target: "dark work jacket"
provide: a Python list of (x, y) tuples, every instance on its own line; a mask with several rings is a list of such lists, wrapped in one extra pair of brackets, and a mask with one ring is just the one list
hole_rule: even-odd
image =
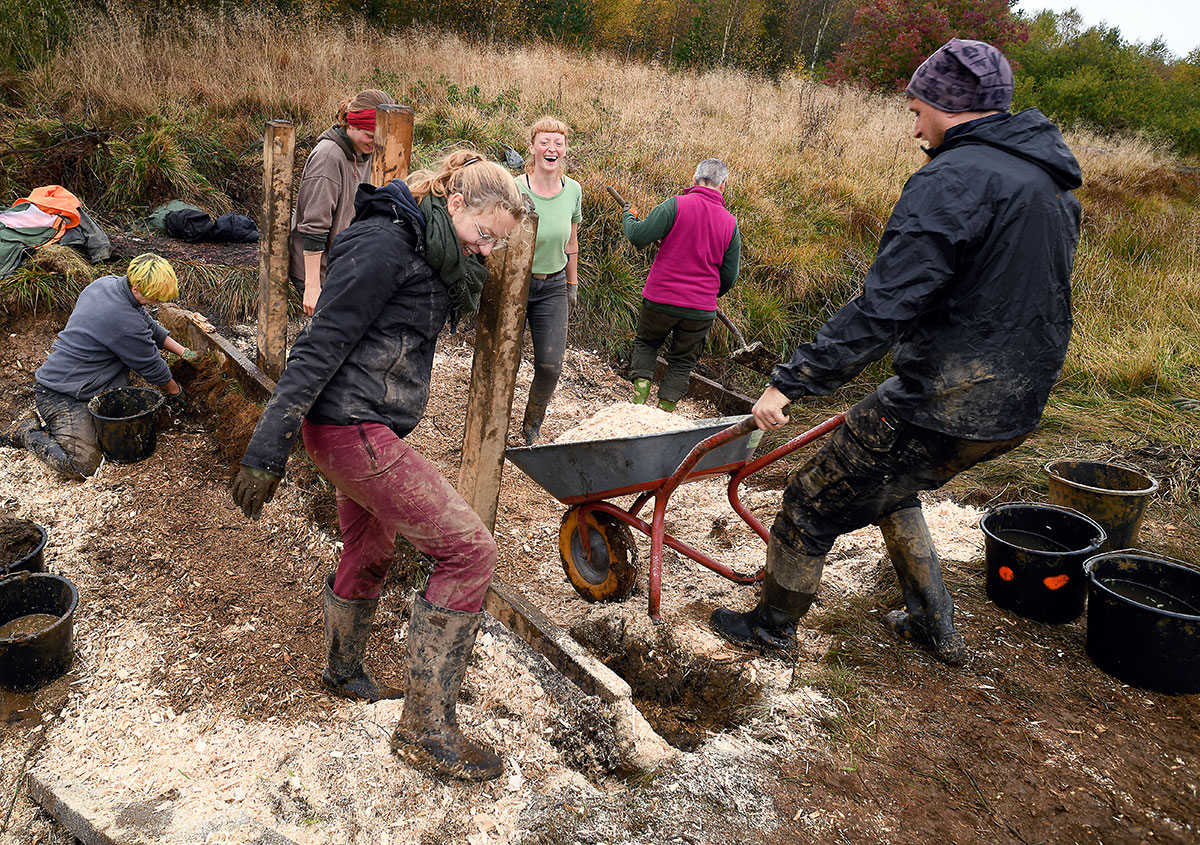
[(355, 199), (356, 213), (353, 223), (334, 239), (326, 278), (312, 320), (293, 345), (285, 369), (251, 439), (241, 463), (281, 475), (303, 417), (320, 424), (349, 425), (368, 422), (385, 424), (403, 438), (418, 424), (426, 407), (436, 339), (450, 309), (447, 288), (425, 259), (425, 221), (407, 187), (398, 179), (381, 188), (360, 185)]
[(788, 363), (775, 366), (770, 382), (790, 398), (832, 392), (891, 350), (895, 375), (877, 388), (884, 406), (900, 420), (955, 437), (986, 441), (1007, 439), (1034, 430), (1065, 358), (1072, 324), (1070, 276), (1080, 229), (1080, 206), (1070, 191), (1081, 186), (1081, 169), (1056, 128), (1035, 108), (1018, 113), (993, 115), (951, 128), (942, 144), (928, 151), (932, 160), (909, 179), (891, 215), (861, 294), (842, 307)]

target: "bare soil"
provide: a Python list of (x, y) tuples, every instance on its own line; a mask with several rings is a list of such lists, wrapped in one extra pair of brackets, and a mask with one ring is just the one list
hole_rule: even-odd
[[(839, 540), (831, 557), (820, 599), (801, 627), (803, 656), (791, 665), (731, 649), (706, 631), (705, 619), (718, 602), (745, 609), (754, 603), (756, 587), (739, 587), (670, 550), (664, 560), (663, 623), (653, 625), (645, 614), (647, 544), (635, 534), (642, 571), (633, 596), (622, 604), (585, 604), (567, 584), (558, 556), (560, 505), (512, 466), (508, 465), (496, 532), (501, 555), (499, 574), (624, 676), (659, 733), (682, 750), (674, 764), (649, 775), (622, 771), (596, 700), (549, 697), (532, 662), (497, 632), (481, 638), (459, 709), (467, 729), (496, 743), (506, 759), (506, 776), (490, 786), (442, 783), (409, 770), (386, 752), (397, 704), (353, 705), (323, 695), (315, 682), (322, 663), (321, 579), (337, 563), (337, 526), (332, 489), (296, 454), (277, 499), (258, 522), (246, 521), (228, 496), (228, 486), (257, 411), (216, 374), (178, 370), (192, 402), (183, 420), (166, 424), (150, 460), (126, 467), (106, 464), (90, 482), (62, 481), (24, 452), (0, 448), (0, 511), (47, 525), (47, 565), (77, 581), (83, 597), (73, 673), (32, 696), (4, 696), (0, 703), (0, 842), (69, 843), (70, 837), (24, 795), (21, 772), (76, 765), (81, 782), (107, 783), (105, 771), (127, 764), (130, 786), (151, 797), (173, 787), (187, 795), (191, 780), (220, 784), (220, 807), (240, 806), (302, 842), (1195, 842), (1200, 817), (1200, 696), (1171, 697), (1128, 687), (1094, 668), (1085, 651), (1085, 620), (1052, 627), (1013, 616), (988, 602), (984, 589), (975, 509), (999, 491), (958, 490), (959, 504), (941, 497), (926, 502), (965, 637), (975, 652), (967, 666), (952, 670), (891, 639), (876, 620), (899, 604), (899, 593), (875, 528)], [(763, 543), (727, 507), (720, 481), (682, 486), (668, 511), (667, 529), (705, 552), (749, 574), (762, 565)], [(471, 348), (458, 335), (442, 339), (427, 416), (412, 442), (454, 480)], [(47, 353), (62, 316), (10, 317), (0, 326), (0, 426), (32, 403), (32, 374)], [(542, 434), (548, 443), (606, 405), (629, 400), (629, 388), (587, 351), (572, 350)], [(401, 684), (406, 586), (419, 584), (428, 564), (402, 542), (370, 644), (371, 665), (384, 683)], [(742, 498), (769, 525), (783, 472), (765, 474)], [(1142, 538), (1152, 549), (1170, 540), (1170, 526), (1152, 514)], [(1197, 456), (1148, 448), (1146, 457), (1191, 466)], [(136, 756), (160, 745), (177, 756), (180, 776), (161, 759)], [(519, 423), (530, 369), (521, 367), (513, 420)], [(676, 411), (693, 419), (717, 415), (685, 400)], [(161, 760), (138, 770), (133, 760)]]

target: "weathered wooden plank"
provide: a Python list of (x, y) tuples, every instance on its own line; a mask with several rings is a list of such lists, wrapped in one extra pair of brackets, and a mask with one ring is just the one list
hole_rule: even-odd
[(248, 397), (256, 401), (267, 402), (275, 388), (275, 382), (264, 373), (235, 346), (215, 330), (202, 315), (188, 311), (172, 304), (163, 304), (158, 308), (158, 320), (178, 341), (200, 353), (211, 353), (221, 370), (239, 383)]
[(375, 151), (372, 157), (370, 181), (374, 186), (381, 186), (396, 178), (406, 179), (410, 171), (413, 134), (414, 111), (410, 106), (385, 104), (376, 108)]
[[(716, 406), (719, 412), (724, 415), (736, 415), (749, 413), (756, 399), (728, 388), (718, 382), (694, 373), (690, 377), (689, 387), (686, 394), (688, 398), (707, 400)], [(661, 381), (667, 366), (665, 358), (657, 357), (656, 380)]]
[(264, 187), (263, 212), (260, 228), (260, 270), (258, 328), (258, 365), (271, 379), (278, 379), (285, 365), (289, 272), (288, 233), (292, 210), (292, 186), (296, 128), (288, 121), (273, 120), (268, 123), (264, 137), (263, 153), (264, 163), (263, 183)]
[(493, 252), (488, 261), (488, 277), (482, 293), (477, 325), (470, 389), (466, 409), (458, 490), (490, 529), (494, 527), (516, 377), (520, 361), (521, 343), (537, 227), (537, 216), (530, 214), (513, 232), (506, 249)]

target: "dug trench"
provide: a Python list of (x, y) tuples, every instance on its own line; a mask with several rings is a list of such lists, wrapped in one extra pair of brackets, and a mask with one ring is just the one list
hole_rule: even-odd
[[(674, 637), (671, 628), (627, 622), (625, 615), (601, 615), (574, 625), (569, 633), (630, 684), (636, 704), (653, 728), (674, 747), (693, 752), (709, 735), (737, 727), (761, 693), (757, 684), (748, 680), (747, 660), (738, 657), (718, 658), (692, 652)], [(191, 417), (205, 420), (215, 439), (226, 472), (234, 473), (256, 426), (261, 408), (240, 393), (235, 382), (219, 371), (210, 360), (202, 359), (198, 365), (176, 366), (176, 374), (192, 404)], [(336, 492), (298, 448), (289, 465), (289, 481), (305, 492), (307, 517), (332, 536), (338, 533)], [(401, 537), (397, 537), (386, 590), (401, 594), (422, 586), (433, 564)]]
[[(396, 706), (350, 706), (320, 694), (315, 680), (323, 658), (319, 583), (338, 555), (334, 494), (297, 452), (277, 497), (257, 523), (243, 519), (227, 489), (258, 410), (217, 374), (179, 369), (190, 409), (160, 432), (157, 452), (139, 465), (107, 466), (83, 484), (59, 480), (23, 451), (0, 450), (0, 503), (9, 515), (37, 520), (51, 531), (46, 565), (77, 580), (82, 598), (74, 673), (32, 696), (0, 731), (0, 783), (19, 784), (19, 773), (69, 765), (81, 780), (116, 771), (146, 802), (212, 782), (224, 806), (260, 813), (297, 841), (381, 841), (381, 829), (422, 844), (483, 839), (535, 843), (679, 840), (694, 842), (1157, 841), (1194, 842), (1200, 809), (1200, 715), (1196, 696), (1170, 697), (1128, 688), (1092, 667), (1083, 648), (1084, 622), (1047, 627), (995, 609), (984, 596), (976, 511), (942, 498), (926, 503), (973, 658), (963, 670), (951, 670), (884, 636), (877, 618), (900, 601), (876, 530), (857, 532), (835, 548), (818, 603), (802, 627), (802, 659), (791, 665), (726, 649), (702, 624), (713, 606), (750, 607), (755, 590), (731, 585), (671, 551), (664, 558), (663, 625), (648, 622), (644, 573), (626, 603), (590, 606), (572, 592), (557, 560), (562, 506), (509, 465), (496, 524), (501, 575), (630, 680), (652, 725), (687, 753), (651, 777), (622, 774), (602, 703), (590, 698), (559, 706), (494, 633), (482, 637), (464, 688), (462, 720), (468, 732), (499, 744), (511, 769), (493, 786), (463, 787), (426, 779), (389, 759), (385, 744)], [(427, 416), (410, 439), (453, 480), (456, 473), (471, 349), (450, 336), (440, 344)], [(679, 488), (667, 529), (743, 571), (761, 564), (762, 544), (729, 515), (719, 491), (699, 482)], [(63, 318), (8, 317), (0, 350), (0, 425), (27, 406), (35, 370)], [(629, 392), (598, 357), (572, 349), (546, 427), (551, 439)], [(384, 683), (402, 683), (405, 587), (418, 584), (429, 565), (401, 543), (370, 642), (370, 665)], [(20, 791), (7, 834), (20, 845), (71, 840)], [(1133, 439), (1110, 449), (1190, 467), (1196, 455)], [(776, 505), (782, 467), (742, 498), (762, 517)], [(137, 771), (130, 746), (152, 742), (172, 751), (171, 765)], [(1143, 531), (1151, 544), (1179, 539), (1168, 518), (1153, 506)], [(954, 495), (986, 501), (1001, 491), (977, 489), (966, 478)], [(519, 421), (530, 371), (522, 367), (513, 411)], [(685, 400), (679, 411), (696, 418), (713, 414)]]

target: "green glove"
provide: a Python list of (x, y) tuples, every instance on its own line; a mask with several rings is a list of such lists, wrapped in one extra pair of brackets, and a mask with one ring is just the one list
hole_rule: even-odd
[(232, 488), (233, 499), (247, 517), (257, 520), (260, 516), (263, 505), (272, 498), (282, 477), (269, 471), (243, 465), (233, 483)]
[(180, 357), (185, 361), (190, 363), (194, 363), (199, 360), (200, 355), (196, 351), (186, 347)]
[(166, 394), (166, 405), (173, 418), (178, 416), (184, 411), (186, 401), (183, 388), (179, 384), (179, 392), (175, 394)]

